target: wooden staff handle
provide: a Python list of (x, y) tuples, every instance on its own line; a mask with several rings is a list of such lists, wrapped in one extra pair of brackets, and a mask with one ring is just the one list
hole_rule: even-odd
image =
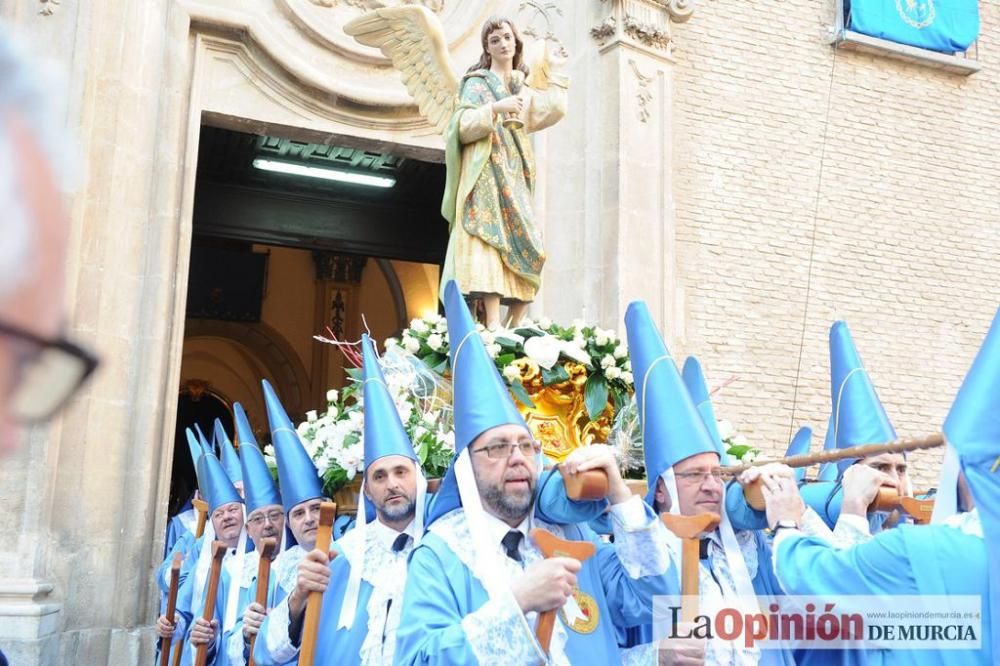
[[(270, 567), (278, 546), (276, 538), (266, 537), (261, 542), (259, 549), (259, 559), (256, 583), (257, 587), (255, 598), (256, 603), (264, 607), (266, 614), (269, 583)], [(250, 656), (248, 662), (248, 666), (254, 666), (253, 652), (257, 635), (255, 633), (251, 638), (249, 645)]]
[[(302, 632), (300, 656), (298, 662), (299, 666), (313, 666), (315, 658), (315, 644), (318, 633), (323, 593), (314, 591), (309, 593)], [(336, 515), (336, 504), (332, 502), (322, 502), (320, 512), (320, 517), (315, 548), (328, 553), (331, 540), (333, 523)], [(358, 510), (365, 510), (362, 503)]]
[(195, 534), (195, 538), (200, 538), (204, 533), (208, 512), (208, 506), (206, 501), (197, 498), (192, 500), (193, 507), (196, 511), (197, 517), (197, 524)]
[(681, 577), (681, 608), (683, 622), (693, 622), (699, 611), (699, 594), (700, 554), (699, 541), (702, 535), (716, 529), (721, 519), (718, 514), (707, 512), (691, 516), (687, 516), (665, 513), (660, 514), (660, 518), (666, 527), (682, 540)]
[(940, 447), (944, 444), (944, 437), (942, 433), (936, 433), (923, 438), (903, 439), (891, 443), (875, 444), (867, 444), (844, 449), (837, 449), (787, 457), (779, 459), (763, 460), (758, 460), (750, 464), (726, 466), (720, 468), (722, 473), (729, 476), (736, 475), (750, 468), (773, 463), (781, 463), (793, 468), (807, 467), (819, 463), (833, 462), (850, 458), (861, 458), (888, 453), (896, 453)]
[[(902, 497), (891, 487), (882, 487), (868, 509), (869, 513), (876, 511), (889, 511), (900, 509), (912, 517), (919, 524), (925, 524), (929, 522), (934, 503), (934, 499), (920, 500), (910, 497)], [(744, 496), (748, 505), (758, 511), (766, 511), (766, 503), (763, 496), (762, 481), (759, 479), (744, 487)]]
[(607, 475), (602, 469), (589, 470), (581, 473), (569, 473), (563, 465), (557, 467), (564, 482), (567, 497), (572, 500), (595, 500), (604, 499), (607, 495), (609, 483)]
[[(575, 541), (560, 539), (546, 529), (537, 528), (530, 531), (529, 535), (546, 559), (554, 557), (570, 557), (582, 562), (593, 556), (597, 552), (594, 544), (588, 541)], [(536, 627), (536, 637), (545, 654), (548, 655), (557, 609), (540, 612)]]
[[(170, 571), (170, 579), (165, 618), (173, 624), (176, 608), (176, 601), (178, 589), (182, 555), (179, 551), (174, 553)], [(172, 638), (165, 637), (161, 639), (159, 664), (162, 666), (168, 666), (172, 643)]]
[[(214, 541), (212, 545), (212, 561), (208, 583), (206, 591), (204, 608), (202, 619), (211, 622), (214, 617), (220, 576), (223, 559), (227, 550), (226, 544), (220, 541)], [(196, 652), (195, 666), (205, 666), (207, 658), (208, 643), (203, 643), (198, 645)]]

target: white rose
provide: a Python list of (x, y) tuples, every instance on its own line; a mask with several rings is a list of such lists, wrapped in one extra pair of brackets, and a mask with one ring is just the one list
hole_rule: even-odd
[(453, 430), (444, 433), (441, 439), (442, 443), (450, 449), (454, 451), (455, 445), (455, 434)]
[(624, 370), (628, 371), (632, 371), (632, 367), (631, 360), (629, 359), (627, 360), (626, 360), (623, 366)]
[(727, 420), (719, 420), (717, 423), (717, 430), (721, 439), (726, 440), (733, 436), (735, 432), (734, 428), (731, 422)]
[(575, 344), (575, 342), (567, 342), (563, 341), (561, 344), (561, 352), (569, 358), (580, 363), (587, 365), (591, 365), (592, 361), (588, 353), (584, 351), (581, 344)]
[(543, 329), (549, 329), (552, 325), (552, 320), (547, 317), (542, 317), (537, 322), (539, 327)]
[(442, 332), (443, 333), (447, 331), (447, 320), (442, 318), (436, 323), (435, 328), (438, 332)]
[(555, 365), (558, 360), (562, 346), (559, 340), (553, 336), (549, 335), (530, 337), (524, 343), (524, 353), (533, 361), (543, 368), (550, 369)]
[(603, 357), (600, 362), (602, 368), (607, 369), (611, 367), (616, 366), (616, 361), (612, 355), (608, 354)]
[(603, 331), (600, 331), (595, 334), (595, 344), (599, 346), (607, 345), (609, 341), (607, 336), (605, 335)]
[(441, 335), (437, 333), (432, 333), (427, 339), (427, 344), (432, 350), (436, 351), (440, 350), (443, 345), (443, 339)]
[(338, 399), (339, 395), (337, 390), (333, 389), (329, 389), (326, 394), (326, 398), (328, 403), (335, 403)]
[(430, 312), (423, 317), (424, 321), (429, 322), (427, 323), (435, 324), (439, 322), (443, 319), (441, 315), (436, 312)]
[(428, 324), (422, 319), (413, 319), (410, 324), (410, 328), (414, 331), (418, 333), (426, 333), (429, 329)]
[(313, 433), (309, 432), (313, 429), (313, 424), (307, 421), (306, 421), (299, 424), (296, 429), (297, 434), (301, 437), (311, 437)]
[(318, 417), (317, 410), (311, 410), (306, 413), (307, 421), (311, 423), (316, 421)]
[(623, 372), (616, 366), (611, 366), (606, 369), (605, 372), (607, 379), (612, 380), (620, 378)]
[(495, 344), (490, 344), (485, 347), (491, 359), (492, 358), (496, 358), (499, 354), (501, 350), (501, 345), (493, 343)]
[(495, 338), (493, 332), (483, 329), (485, 330), (480, 331), (480, 336), (482, 341), (484, 345), (490, 345), (495, 342)]
[(622, 381), (628, 384), (634, 384), (634, 378), (632, 373), (628, 371), (623, 371), (621, 377)]
[(626, 357), (628, 352), (626, 346), (622, 344), (618, 344), (615, 348), (613, 352), (613, 356), (617, 359), (621, 359)]
[(520, 370), (515, 364), (509, 364), (503, 368), (503, 376), (509, 381), (514, 381), (520, 377)]
[(403, 345), (407, 352), (414, 354), (420, 349), (420, 342), (416, 339), (408, 336), (404, 336), (403, 341)]
[(748, 445), (748, 440), (744, 435), (740, 434), (732, 437), (732, 443), (737, 446), (744, 446)]
[(395, 347), (399, 345), (399, 341), (393, 337), (389, 337), (384, 341), (384, 345), (387, 350), (391, 348)]
[(742, 457), (741, 462), (748, 464), (755, 462), (759, 456), (758, 451), (750, 450)]

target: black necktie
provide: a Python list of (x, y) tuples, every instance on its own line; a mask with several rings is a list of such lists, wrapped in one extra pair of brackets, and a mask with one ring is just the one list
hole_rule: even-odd
[(395, 539), (393, 543), (391, 548), (394, 553), (398, 553), (402, 551), (406, 546), (409, 543), (410, 537), (408, 534), (402, 533)]
[(515, 530), (510, 530), (503, 538), (501, 542), (507, 556), (511, 559), (517, 562), (522, 562), (522, 557), (518, 549), (520, 543), (523, 538), (523, 534), (519, 531)]
[(707, 538), (702, 538), (699, 542), (699, 556), (700, 560), (705, 560), (709, 559), (709, 546), (710, 540)]

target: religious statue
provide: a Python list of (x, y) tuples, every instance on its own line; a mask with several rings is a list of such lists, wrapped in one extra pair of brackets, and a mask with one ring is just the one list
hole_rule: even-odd
[(378, 48), (393, 62), (423, 115), (445, 135), (447, 176), (442, 211), (451, 228), (441, 285), (454, 278), (466, 296), (482, 298), (488, 328), (500, 326), (500, 304), (508, 305), (508, 326), (518, 323), (539, 287), (545, 255), (533, 203), (536, 166), (528, 134), (552, 126), (565, 115), (568, 79), (562, 72), (569, 54), (557, 41), (545, 42), (537, 61), (527, 67), (524, 44), (513, 21), (504, 17), (490, 17), (481, 28), (482, 56), (459, 80), (452, 66), (441, 24), (434, 14), (420, 5), (407, 5), (373, 11), (348, 23), (344, 30), (362, 44)]

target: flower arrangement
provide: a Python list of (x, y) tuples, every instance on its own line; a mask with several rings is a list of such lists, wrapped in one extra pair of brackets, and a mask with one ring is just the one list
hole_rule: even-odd
[(740, 463), (748, 464), (753, 462), (761, 455), (761, 450), (750, 445), (746, 436), (737, 433), (732, 423), (727, 420), (721, 420), (717, 422), (717, 429), (728, 454)]

